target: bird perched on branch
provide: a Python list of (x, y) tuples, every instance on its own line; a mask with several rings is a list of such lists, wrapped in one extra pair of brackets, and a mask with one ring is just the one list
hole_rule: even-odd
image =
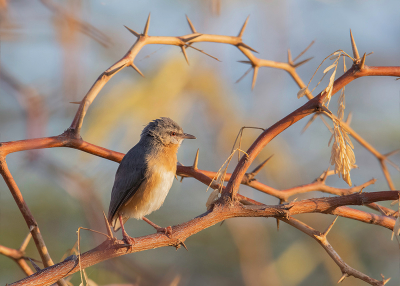
[(142, 219), (154, 227), (159, 232), (164, 232), (168, 235), (172, 234), (172, 230), (170, 226), (166, 228), (162, 228), (148, 220), (145, 216), (160, 208), (164, 201), (172, 185), (176, 173), (177, 159), (177, 152), (180, 145), (184, 139), (197, 139), (192, 135), (184, 133), (181, 127), (175, 122), (169, 118), (163, 117), (151, 122), (143, 129), (140, 140), (123, 158), (116, 173), (111, 198), (108, 215), (108, 220), (116, 232), (121, 227), (124, 240), (129, 244), (134, 244), (134, 239), (127, 234), (123, 225), (130, 218)]

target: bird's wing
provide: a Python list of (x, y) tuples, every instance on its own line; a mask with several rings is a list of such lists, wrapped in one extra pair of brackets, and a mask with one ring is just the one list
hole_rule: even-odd
[(145, 171), (147, 165), (145, 159), (144, 153), (139, 147), (138, 149), (136, 145), (125, 155), (121, 162), (116, 174), (111, 196), (108, 217), (109, 222), (111, 223), (119, 208), (136, 193), (142, 183), (145, 179)]

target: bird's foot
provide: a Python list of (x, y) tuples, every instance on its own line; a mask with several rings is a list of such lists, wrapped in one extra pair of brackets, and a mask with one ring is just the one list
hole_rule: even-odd
[(123, 235), (123, 241), (127, 244), (124, 246), (130, 246), (131, 250), (132, 248), (136, 243), (135, 239), (126, 234)]
[(165, 234), (166, 236), (167, 234), (167, 237), (171, 238), (172, 236), (173, 230), (172, 232), (172, 228), (171, 226), (167, 226), (169, 227), (161, 228), (162, 227), (156, 228), (157, 232), (161, 232)]

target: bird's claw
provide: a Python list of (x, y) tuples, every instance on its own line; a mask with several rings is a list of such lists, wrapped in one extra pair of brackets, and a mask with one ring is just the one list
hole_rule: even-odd
[(157, 232), (161, 232), (165, 234), (167, 237), (171, 238), (172, 236), (173, 230), (172, 232), (172, 227), (170, 226), (163, 228), (157, 228)]
[(132, 248), (136, 243), (135, 239), (131, 237), (128, 235), (124, 235), (123, 237), (123, 241), (126, 242), (125, 246), (129, 246), (132, 250)]

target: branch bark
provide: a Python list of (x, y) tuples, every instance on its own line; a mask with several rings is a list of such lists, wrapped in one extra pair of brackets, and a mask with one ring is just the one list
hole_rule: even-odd
[[(387, 191), (385, 192), (380, 192), (360, 194), (355, 194), (339, 197), (334, 197), (305, 200), (288, 204), (271, 206), (263, 205), (243, 205), (237, 202), (233, 202), (226, 204), (223, 197), (216, 203), (212, 209), (197, 217), (185, 223), (172, 227), (173, 233), (172, 237), (170, 238), (163, 234), (158, 233), (135, 238), (136, 243), (131, 247), (126, 247), (123, 241), (117, 241), (107, 240), (96, 248), (82, 254), (80, 264), (83, 269), (108, 259), (131, 253), (167, 246), (173, 246), (177, 248), (189, 237), (204, 229), (216, 224), (224, 220), (235, 217), (271, 217), (282, 218), (290, 220), (290, 216), (303, 213), (327, 213), (331, 214), (334, 210), (345, 205), (361, 205), (378, 201), (398, 199), (400, 191)], [(32, 283), (43, 285), (50, 285), (59, 279), (67, 276), (79, 271), (79, 262), (77, 256), (63, 261), (53, 266), (49, 267), (26, 278), (8, 285), (18, 286), (29, 285)], [(394, 227), (394, 219), (392, 219)]]

